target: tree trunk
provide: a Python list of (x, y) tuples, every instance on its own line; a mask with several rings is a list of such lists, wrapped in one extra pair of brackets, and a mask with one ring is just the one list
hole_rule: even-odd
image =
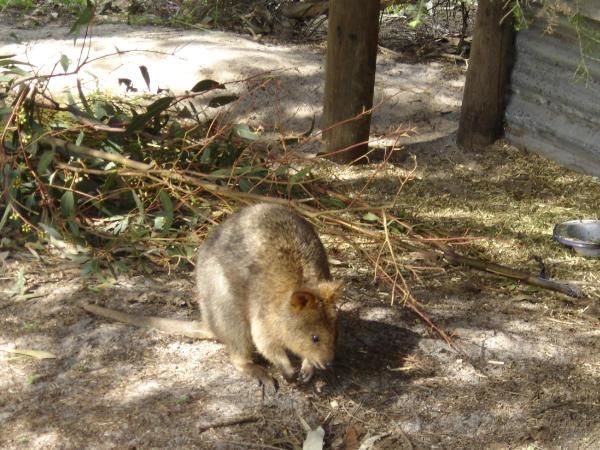
[(367, 152), (371, 118), (371, 112), (363, 113), (372, 109), (377, 52), (380, 2), (376, 0), (329, 0), (329, 15), (324, 109), (322, 122), (323, 136), (325, 143), (325, 152), (329, 153), (336, 152), (329, 157), (338, 162), (346, 163), (358, 159)]
[(514, 32), (512, 16), (504, 6), (507, 2), (503, 0), (479, 0), (474, 35), (469, 61), (469, 68), (467, 73), (457, 137), (457, 144), (463, 148), (473, 149), (479, 146), (489, 145), (502, 135), (504, 113), (509, 74), (514, 48)]

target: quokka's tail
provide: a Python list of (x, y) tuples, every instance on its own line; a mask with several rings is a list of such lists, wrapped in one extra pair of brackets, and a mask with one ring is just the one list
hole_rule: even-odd
[(169, 334), (184, 336), (197, 339), (215, 339), (213, 334), (202, 321), (191, 321), (172, 319), (150, 316), (145, 316), (137, 315), (82, 302), (80, 302), (79, 306), (88, 312), (96, 315), (113, 320), (140, 327), (151, 328), (159, 330)]

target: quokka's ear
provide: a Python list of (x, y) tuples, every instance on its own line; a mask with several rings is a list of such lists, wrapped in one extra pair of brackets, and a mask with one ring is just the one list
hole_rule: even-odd
[(320, 296), (324, 301), (329, 302), (335, 302), (341, 290), (342, 286), (342, 282), (338, 281), (327, 281), (319, 283), (318, 287)]
[(316, 296), (312, 292), (304, 290), (298, 290), (293, 293), (291, 299), (291, 306), (294, 311), (298, 312), (306, 309), (307, 308), (317, 308), (318, 304), (318, 300)]

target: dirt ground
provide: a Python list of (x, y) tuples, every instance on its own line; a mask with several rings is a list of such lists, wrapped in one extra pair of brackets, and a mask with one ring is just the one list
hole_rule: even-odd
[[(339, 236), (323, 234), (335, 276), (347, 285), (340, 303), (340, 330), (335, 367), (305, 387), (281, 382), (280, 392), (263, 397), (257, 383), (234, 371), (221, 344), (170, 336), (92, 317), (76, 305), (81, 300), (134, 312), (186, 319), (197, 314), (189, 267), (167, 273), (143, 261), (129, 261), (130, 273), (109, 284), (81, 276), (79, 265), (56, 255), (52, 248), (30, 252), (23, 248), (2, 250), (0, 290), (0, 448), (111, 448), (300, 449), (307, 433), (302, 424), (324, 428), (326, 449), (484, 448), (489, 449), (600, 449), (600, 312), (598, 290), (590, 289), (587, 299), (571, 299), (473, 271), (421, 261), (433, 267), (407, 281), (428, 315), (454, 338), (465, 354), (454, 352), (420, 320), (392, 298), (387, 287), (375, 280), (367, 264)], [(383, 134), (393, 125), (407, 124), (416, 129), (398, 158), (382, 167), (378, 163), (336, 170), (331, 184), (348, 194), (359, 192), (370, 179), (367, 195), (379, 205), (394, 198), (399, 180), (411, 172), (403, 205), (411, 219), (439, 227), (451, 234), (484, 237), (480, 250), (502, 262), (532, 269), (531, 255), (540, 255), (556, 275), (599, 286), (600, 260), (577, 258), (550, 240), (555, 217), (597, 217), (600, 186), (598, 180), (572, 173), (538, 157), (499, 143), (474, 155), (461, 152), (453, 145), (464, 70), (450, 61), (410, 65), (384, 55), (378, 65), (379, 98), (392, 91), (394, 98), (380, 109), (374, 120), (375, 134)], [(272, 49), (279, 59), (284, 53), (302, 80), (286, 78), (278, 85), (292, 93), (288, 111), (299, 111), (294, 99), (304, 104), (297, 126), (302, 127), (319, 106), (323, 51), (300, 46)], [(258, 45), (262, 56), (268, 59), (267, 47), (227, 33), (220, 46)], [(34, 349), (54, 353), (55, 359), (16, 358), (13, 349)], [(552, 218), (543, 228), (533, 226), (534, 219)], [(257, 122), (270, 115), (260, 107)], [(15, 295), (13, 291), (19, 279), (25, 286)], [(411, 153), (419, 163), (414, 172)], [(505, 256), (516, 249), (519, 258)], [(188, 81), (198, 81), (195, 72)]]
[[(467, 354), (457, 354), (397, 302), (392, 305), (388, 288), (376, 282), (362, 259), (336, 238), (324, 235), (335, 276), (347, 284), (340, 306), (340, 333), (335, 370), (320, 375), (314, 384), (299, 386), (281, 383), (280, 393), (262, 398), (258, 385), (235, 371), (219, 343), (179, 338), (91, 317), (75, 305), (81, 299), (139, 313), (184, 318), (193, 317), (196, 312), (190, 275), (184, 270), (167, 274), (142, 263), (111, 286), (80, 276), (79, 265), (44, 254), (38, 262), (28, 251), (9, 251), (3, 262), (0, 341), (1, 349), (34, 349), (52, 352), (57, 359), (6, 359), (13, 354), (4, 354), (0, 366), (0, 447), (5, 448), (300, 448), (305, 435), (300, 420), (325, 429), (327, 449), (358, 448), (355, 444), (378, 436), (371, 448), (490, 448), (591, 449), (600, 447), (600, 340), (598, 298), (576, 300), (473, 272), (444, 266), (410, 282), (414, 293), (432, 319), (450, 333)], [(426, 189), (431, 197), (443, 197), (449, 186), (437, 183), (434, 173), (473, 160), (491, 160), (496, 167), (510, 156), (498, 145), (473, 158), (451, 149), (421, 157), (419, 178), (406, 186), (407, 191)], [(545, 198), (532, 170), (542, 162), (541, 158), (511, 149), (531, 171), (530, 182), (525, 172), (517, 189), (533, 189), (535, 202)], [(450, 195), (464, 201), (465, 207), (477, 207), (477, 197), (490, 190), (486, 188), (461, 197), (474, 182), (455, 177)], [(544, 255), (547, 265), (567, 273), (574, 257), (557, 245), (553, 254)], [(581, 272), (572, 273), (574, 279), (598, 280), (599, 260), (586, 260)], [(385, 196), (385, 186), (402, 167), (391, 165), (374, 190)], [(8, 295), (20, 273), (25, 276), (26, 296)], [(495, 238), (518, 246), (528, 236), (512, 237), (507, 229)], [(371, 175), (373, 166), (353, 168), (354, 177)], [(473, 235), (484, 235), (486, 228), (472, 229)], [(555, 168), (566, 175), (580, 176)]]

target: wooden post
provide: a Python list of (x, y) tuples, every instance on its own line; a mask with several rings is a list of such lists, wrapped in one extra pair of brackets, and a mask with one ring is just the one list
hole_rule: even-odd
[[(338, 152), (330, 156), (332, 160), (345, 163), (358, 159), (367, 152), (371, 118), (371, 113), (362, 114), (372, 108), (377, 54), (380, 0), (330, 0), (327, 47), (326, 75), (323, 118), (321, 126), (325, 143), (325, 153)], [(342, 125), (335, 125), (345, 121)]]
[(502, 135), (507, 86), (514, 47), (514, 30), (512, 16), (504, 6), (509, 3), (504, 0), (479, 0), (478, 5), (474, 34), (464, 92), (457, 138), (458, 145), (466, 149), (473, 149), (479, 146), (489, 145)]

